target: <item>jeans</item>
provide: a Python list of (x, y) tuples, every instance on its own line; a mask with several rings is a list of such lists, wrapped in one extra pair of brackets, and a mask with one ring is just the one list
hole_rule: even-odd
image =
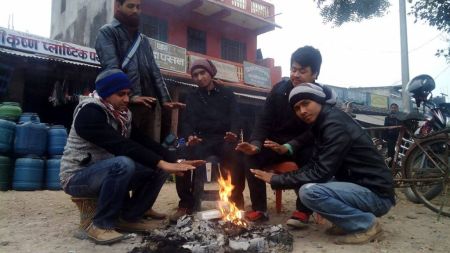
[(366, 231), (373, 226), (376, 217), (379, 217), (387, 213), (393, 204), (389, 198), (382, 198), (377, 195), (367, 188), (353, 183), (345, 182), (329, 182), (327, 183), (311, 183), (303, 185), (299, 191), (299, 195), (302, 202), (307, 207), (321, 215), (337, 226), (348, 232)]
[[(112, 158), (97, 162), (78, 172), (70, 179), (65, 190), (69, 195), (76, 197), (94, 197), (98, 198), (96, 212), (93, 218), (94, 225), (100, 228), (109, 229), (114, 228), (116, 222), (119, 217), (130, 222), (139, 220), (148, 209), (152, 207), (162, 187), (168, 176), (167, 173), (157, 168), (153, 169), (147, 168), (125, 156), (119, 156)], [(130, 197), (129, 191), (132, 191), (132, 196)]]

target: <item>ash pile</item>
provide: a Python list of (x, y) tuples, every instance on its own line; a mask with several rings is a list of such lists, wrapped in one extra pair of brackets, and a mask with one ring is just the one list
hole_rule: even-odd
[(242, 252), (275, 253), (283, 253), (292, 252), (293, 248), (293, 236), (285, 229), (280, 225), (250, 225), (247, 227), (241, 227), (225, 221), (198, 220), (192, 216), (185, 215), (179, 219), (176, 225), (168, 226), (163, 229), (155, 229), (143, 238), (145, 246), (133, 249), (130, 253), (179, 252), (208, 253)]

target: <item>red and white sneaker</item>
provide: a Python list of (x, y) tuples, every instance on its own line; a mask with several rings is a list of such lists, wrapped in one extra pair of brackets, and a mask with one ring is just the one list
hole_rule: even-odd
[(310, 214), (299, 211), (295, 210), (297, 211), (294, 211), (291, 217), (286, 221), (286, 225), (291, 226), (289, 227), (300, 229), (304, 229), (308, 227), (309, 225), (309, 220)]

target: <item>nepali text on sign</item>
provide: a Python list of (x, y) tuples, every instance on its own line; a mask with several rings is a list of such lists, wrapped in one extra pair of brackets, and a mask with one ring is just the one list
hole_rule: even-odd
[(160, 68), (178, 72), (186, 73), (186, 49), (173, 45), (156, 40), (149, 38), (149, 41), (153, 50), (154, 56), (156, 62)]
[(245, 61), (244, 62), (244, 82), (247, 84), (254, 85), (258, 87), (267, 88), (271, 88), (271, 78), (270, 69), (262, 66), (258, 65)]
[(15, 31), (0, 27), (0, 47), (1, 47), (33, 53), (38, 53), (43, 55), (57, 57), (91, 64), (100, 65), (95, 49), (90, 48), (70, 43), (62, 42), (45, 38), (30, 34)]

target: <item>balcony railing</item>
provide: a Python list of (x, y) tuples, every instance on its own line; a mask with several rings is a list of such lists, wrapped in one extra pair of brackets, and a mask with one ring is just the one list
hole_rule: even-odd
[(273, 18), (274, 12), (274, 5), (266, 1), (260, 0), (220, 0), (220, 1), (235, 7), (246, 11), (254, 15), (264, 18)]

